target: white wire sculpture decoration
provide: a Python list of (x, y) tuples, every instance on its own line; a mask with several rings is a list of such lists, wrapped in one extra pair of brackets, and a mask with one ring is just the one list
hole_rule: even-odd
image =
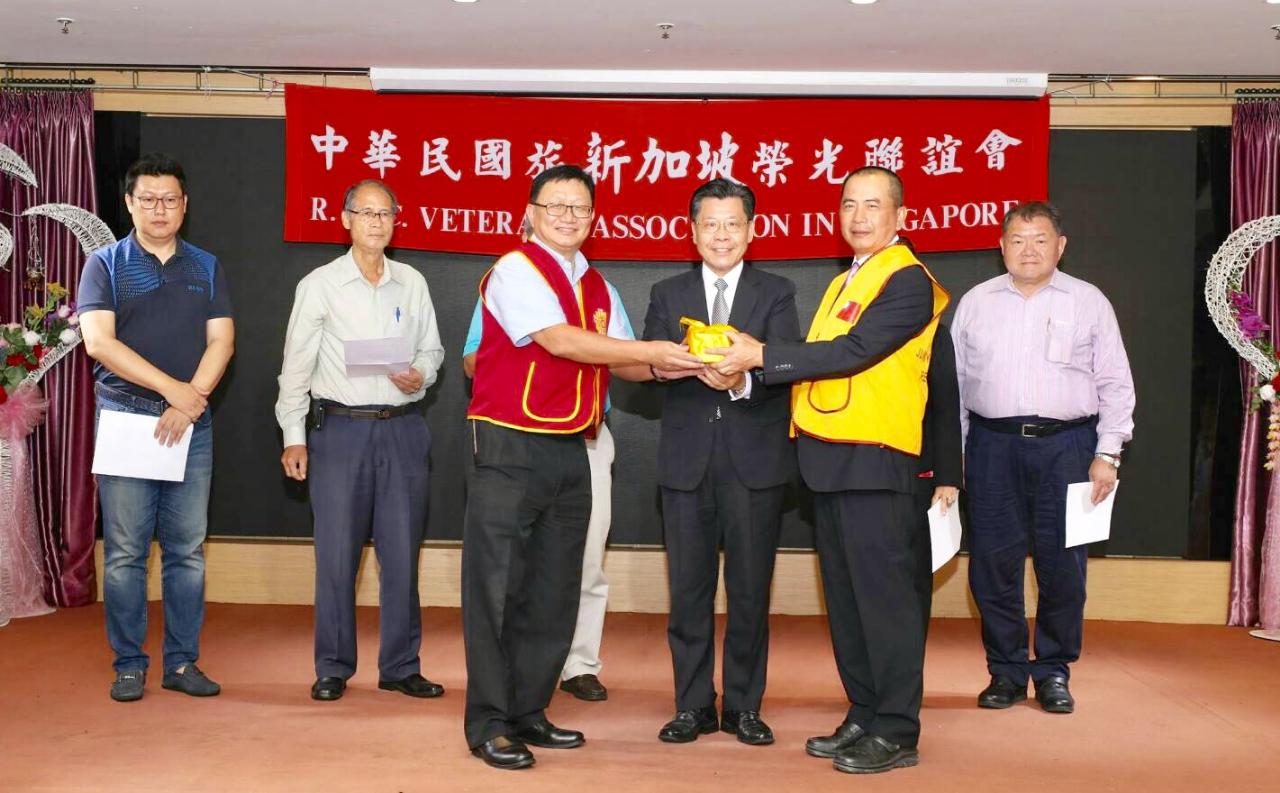
[(70, 204), (60, 203), (49, 203), (31, 207), (22, 212), (23, 216), (41, 216), (50, 218), (66, 226), (73, 234), (80, 244), (83, 252), (87, 255), (116, 241), (115, 237), (105, 222), (85, 209)]
[(7, 173), (32, 188), (38, 188), (38, 182), (33, 171), (21, 156), (4, 144), (0, 144), (0, 172)]
[(1277, 361), (1268, 341), (1259, 344), (1257, 339), (1246, 338), (1246, 331), (1240, 327), (1240, 309), (1233, 300), (1232, 294), (1241, 294), (1241, 283), (1244, 272), (1260, 248), (1280, 236), (1280, 216), (1268, 216), (1245, 223), (1229, 236), (1211, 260), (1206, 279), (1205, 296), (1209, 313), (1215, 325), (1231, 346), (1254, 368), (1261, 380), (1269, 382), (1276, 376), (1278, 368)]
[(14, 249), (14, 239), (7, 227), (0, 225), (0, 271), (6, 270), (6, 265)]

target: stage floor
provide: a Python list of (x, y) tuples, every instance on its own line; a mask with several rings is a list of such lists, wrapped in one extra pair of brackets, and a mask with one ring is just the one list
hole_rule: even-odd
[(603, 681), (610, 689), (608, 702), (586, 704), (558, 691), (548, 712), (552, 722), (586, 732), (588, 744), (573, 751), (536, 750), (537, 766), (517, 773), (491, 770), (468, 754), (461, 733), (464, 673), (459, 610), (429, 608), (424, 617), (423, 674), (448, 688), (441, 700), (418, 700), (376, 689), (377, 609), (360, 608), (360, 645), (364, 662), (340, 702), (312, 702), (311, 608), (210, 604), (199, 665), (224, 687), (221, 697), (199, 700), (160, 689), (158, 604), (153, 604), (150, 650), (155, 665), (140, 703), (114, 703), (107, 694), (112, 675), (101, 606), (64, 610), (46, 617), (14, 621), (0, 631), (0, 791), (356, 791), (363, 792), (486, 791), (512, 786), (523, 791), (783, 790), (1002, 791), (1275, 791), (1280, 783), (1280, 644), (1252, 639), (1244, 629), (1089, 621), (1083, 657), (1074, 670), (1075, 715), (1048, 715), (1029, 702), (1005, 711), (977, 710), (974, 697), (987, 682), (976, 621), (934, 620), (929, 637), (920, 766), (865, 778), (842, 774), (802, 751), (805, 737), (834, 729), (846, 712), (823, 617), (773, 617), (769, 685), (762, 713), (778, 738), (772, 747), (749, 747), (720, 732), (687, 745), (663, 745), (655, 734), (672, 713), (671, 672), (662, 614), (610, 614), (605, 628)]

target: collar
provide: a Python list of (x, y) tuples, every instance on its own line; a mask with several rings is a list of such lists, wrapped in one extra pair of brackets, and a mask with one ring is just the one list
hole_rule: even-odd
[[(340, 284), (345, 285), (357, 280), (365, 280), (363, 275), (352, 254), (352, 249), (348, 248), (346, 252), (340, 259), (339, 270)], [(380, 287), (393, 280), (399, 281), (395, 273), (395, 263), (383, 254), (384, 263), (383, 275), (375, 287)]]
[(560, 265), (571, 282), (576, 284), (584, 275), (590, 264), (580, 250), (575, 252), (573, 261), (570, 261), (532, 234), (531, 233), (529, 239), (550, 254)]
[(731, 291), (735, 290), (744, 269), (741, 259), (730, 271), (722, 276), (716, 274), (710, 267), (703, 263), (701, 269), (702, 282), (706, 289), (710, 290), (714, 289), (714, 284), (717, 279), (723, 278), (728, 285), (727, 291)]
[[(1011, 275), (1007, 273), (993, 280), (991, 292), (1008, 291), (1023, 296), (1014, 283)], [(1044, 288), (1051, 288), (1063, 292), (1068, 292), (1067, 280), (1069, 277), (1059, 269), (1056, 266), (1049, 282)]]
[[(126, 238), (128, 244), (138, 252), (159, 260), (155, 255), (145, 248), (138, 239), (136, 229), (131, 230)], [(169, 261), (182, 257), (189, 257), (188, 244), (179, 235), (175, 239), (175, 250), (173, 255)], [(168, 261), (161, 264), (166, 266)]]

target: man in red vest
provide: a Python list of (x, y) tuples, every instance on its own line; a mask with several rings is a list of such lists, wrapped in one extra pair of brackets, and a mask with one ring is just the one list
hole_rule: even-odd
[(582, 733), (555, 727), (544, 716), (573, 639), (591, 497), (585, 442), (599, 426), (611, 371), (627, 379), (649, 379), (653, 369), (668, 377), (702, 372), (702, 361), (671, 341), (635, 341), (625, 327), (604, 281), (579, 251), (590, 232), (594, 216), (594, 182), (577, 166), (559, 165), (534, 178), (526, 214), (532, 230), (531, 239), (500, 259), (481, 280), (482, 335), (468, 416), (473, 452), (467, 463), (469, 488), (463, 541), (462, 608), (468, 678), (464, 730), (471, 752), (495, 768), (531, 767), (535, 759), (527, 747), (574, 748), (585, 742)]

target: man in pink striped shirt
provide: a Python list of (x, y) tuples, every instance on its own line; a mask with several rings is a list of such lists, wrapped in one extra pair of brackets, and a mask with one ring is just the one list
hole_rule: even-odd
[[(1057, 270), (1066, 242), (1059, 212), (1051, 203), (1033, 202), (1012, 209), (1004, 219), (1000, 245), (1007, 273), (975, 286), (960, 301), (952, 327), (960, 391), (970, 525), (970, 587), (982, 615), (982, 634), (992, 683), (977, 697), (980, 708), (1006, 708), (1026, 698), (1028, 680), (1034, 681), (1037, 701), (1047, 713), (1072, 713), (1075, 704), (1068, 687), (1069, 665), (1080, 657), (1088, 546), (1065, 548), (1066, 485), (1090, 480), (1094, 504), (1106, 498), (1115, 486), (1123, 444), (1132, 437), (1135, 390), (1113, 308), (1097, 287)], [(1034, 659), (1030, 659), (1023, 596), (1024, 560), (1030, 550), (1039, 588)]]

